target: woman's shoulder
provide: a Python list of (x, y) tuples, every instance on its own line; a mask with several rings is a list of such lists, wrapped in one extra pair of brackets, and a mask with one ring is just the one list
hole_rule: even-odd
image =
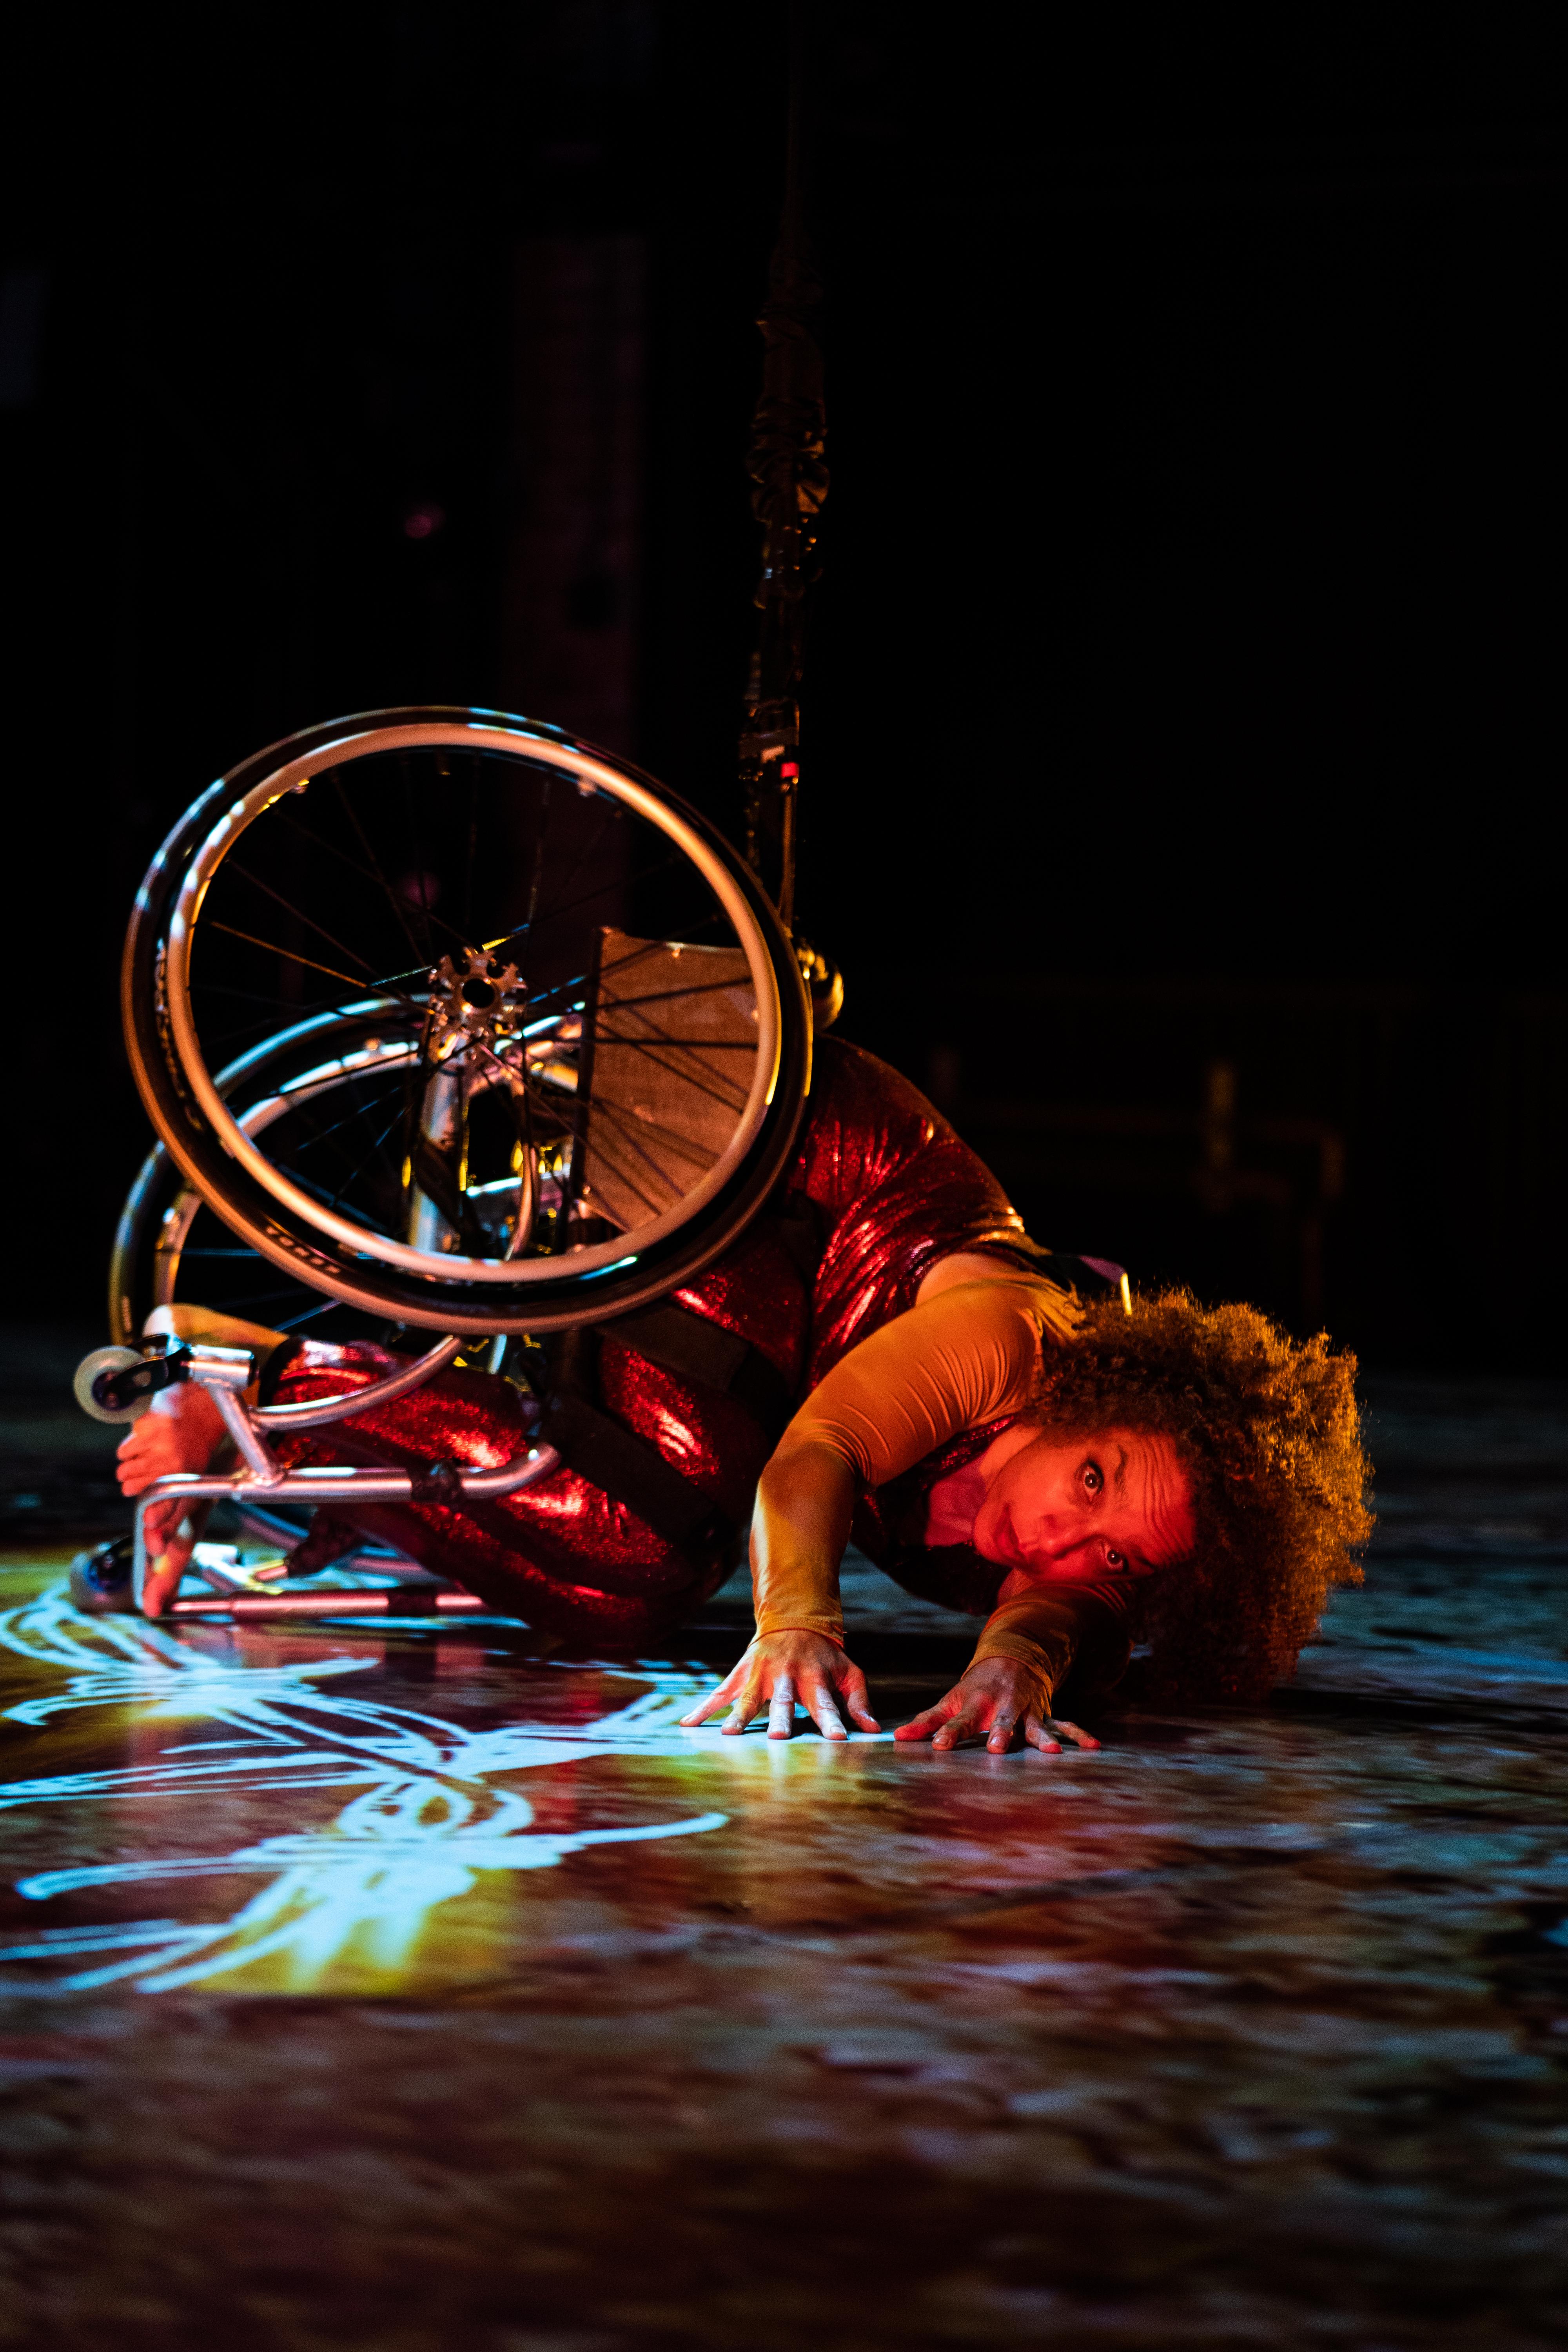
[(822, 1121), (847, 1123), (869, 1136), (880, 1131), (907, 1147), (933, 1140), (937, 1135), (952, 1132), (948, 1123), (910, 1078), (867, 1049), (829, 1033), (815, 1041), (811, 1086), (805, 1112), (808, 1126)]
[(968, 1230), (988, 1230), (999, 1223), (1016, 1234), (1023, 1228), (990, 1172), (911, 1081), (864, 1048), (829, 1035), (817, 1041), (812, 1083), (790, 1188), (811, 1196), (829, 1216), (858, 1223), (868, 1214), (879, 1223), (910, 1212), (944, 1235), (948, 1247), (962, 1246)]

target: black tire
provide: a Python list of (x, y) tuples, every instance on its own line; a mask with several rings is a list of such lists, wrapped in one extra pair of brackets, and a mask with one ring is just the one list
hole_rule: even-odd
[[(112, 1306), (117, 1337), (128, 1314), (135, 1326), (144, 1276), (133, 1262), (175, 1176), (188, 1182), (246, 1244), (295, 1280), (383, 1320), (460, 1335), (550, 1330), (620, 1315), (689, 1281), (725, 1250), (768, 1200), (793, 1150), (810, 1076), (812, 1016), (793, 947), (760, 885), (738, 854), (698, 812), (629, 765), (547, 726), (458, 709), (422, 707), (366, 713), (304, 731), (254, 755), (219, 781), (181, 817), (148, 869), (128, 929), (122, 963), (121, 1013), (132, 1071), (167, 1160), (149, 1160), (126, 1206)], [(197, 1098), (172, 1037), (161, 976), (171, 916), (194, 857), (226, 809), (262, 784), (285, 762), (329, 751), (351, 731), (434, 726), (507, 728), (550, 748), (598, 761), (658, 798), (720, 863), (756, 923), (777, 985), (780, 1011), (778, 1074), (772, 1097), (742, 1161), (685, 1225), (607, 1267), (586, 1274), (563, 1255), (558, 1272), (531, 1279), (521, 1298), (503, 1286), (415, 1275), (353, 1253), (279, 1200), (229, 1154)]]

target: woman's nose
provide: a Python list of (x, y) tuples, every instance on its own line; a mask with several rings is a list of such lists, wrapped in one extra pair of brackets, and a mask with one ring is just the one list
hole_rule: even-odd
[(1060, 1515), (1047, 1510), (1038, 1516), (1033, 1526), (1026, 1531), (1026, 1541), (1031, 1550), (1054, 1559), (1062, 1557), (1084, 1541), (1084, 1531), (1080, 1526), (1065, 1520)]

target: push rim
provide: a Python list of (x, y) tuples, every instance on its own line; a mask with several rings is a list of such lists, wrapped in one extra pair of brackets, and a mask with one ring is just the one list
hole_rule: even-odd
[[(637, 772), (554, 730), (498, 713), (426, 709), (367, 713), (311, 730), (260, 753), (218, 782), (175, 826), (143, 883), (127, 938), (121, 999), (133, 1073), (160, 1137), (184, 1175), (223, 1220), (261, 1255), (311, 1287), (377, 1315), (424, 1328), (467, 1332), (554, 1328), (621, 1312), (689, 1279), (722, 1250), (763, 1203), (788, 1159), (810, 1073), (810, 1015), (795, 956), (763, 892), (733, 850), (702, 817)], [(744, 1110), (715, 1166), (673, 1207), (630, 1232), (574, 1248), (570, 1257), (521, 1257), (507, 1262), (436, 1254), (331, 1214), (268, 1162), (207, 1069), (190, 1010), (190, 951), (205, 897), (233, 843), (300, 780), (384, 750), (445, 746), (502, 754), (606, 796), (654, 826), (699, 875), (733, 929), (756, 1001), (756, 1052)]]

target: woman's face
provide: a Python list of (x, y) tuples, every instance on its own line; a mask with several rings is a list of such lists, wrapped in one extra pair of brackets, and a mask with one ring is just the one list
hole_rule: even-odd
[(1115, 1428), (1096, 1436), (1064, 1439), (1046, 1431), (1006, 1456), (990, 1477), (970, 1538), (981, 1556), (1016, 1570), (1078, 1578), (1112, 1572), (1149, 1575), (1187, 1556), (1196, 1538), (1190, 1483), (1171, 1439)]

